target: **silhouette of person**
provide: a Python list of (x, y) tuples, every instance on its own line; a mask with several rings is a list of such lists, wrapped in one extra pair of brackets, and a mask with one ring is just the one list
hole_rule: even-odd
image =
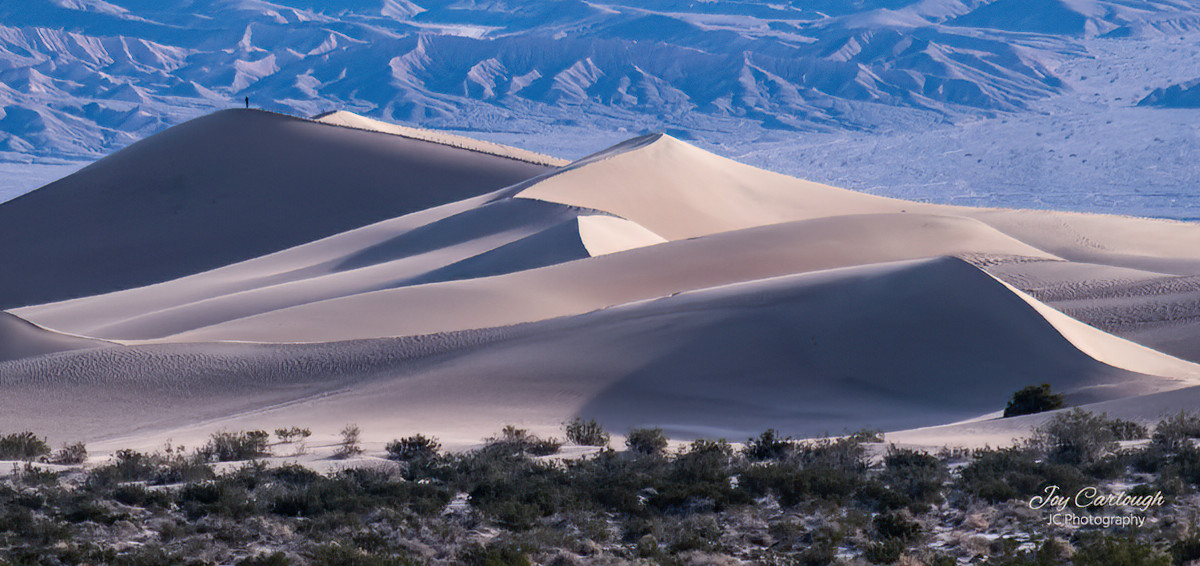
[(249, 98), (247, 95), (245, 98), (245, 108), (248, 109), (249, 107)]

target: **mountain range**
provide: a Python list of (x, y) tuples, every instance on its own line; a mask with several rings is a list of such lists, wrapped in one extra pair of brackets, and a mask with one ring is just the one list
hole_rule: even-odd
[(565, 125), (632, 131), (667, 131), (680, 138), (705, 137), (705, 131), (860, 131), (917, 121), (951, 122), (1029, 109), (1030, 103), (1069, 89), (1055, 68), (1059, 60), (1087, 52), (1080, 42), (1097, 36), (1143, 41), (1200, 29), (1200, 3), (1186, 0), (795, 0), (771, 4), (734, 1), (432, 0), (316, 1), (306, 0), (32, 0), (0, 6), (0, 157), (15, 160), (55, 158), (92, 159), (174, 124), (215, 109), (244, 104), (306, 116), (344, 109), (375, 118), (447, 129), (537, 133)]

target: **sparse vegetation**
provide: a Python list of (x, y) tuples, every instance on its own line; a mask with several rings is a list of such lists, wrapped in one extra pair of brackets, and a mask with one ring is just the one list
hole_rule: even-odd
[(200, 449), (199, 454), (210, 461), (224, 462), (241, 461), (265, 457), (270, 454), (268, 445), (269, 435), (266, 431), (258, 430), (231, 432), (220, 432), (212, 434), (208, 443)]
[(642, 454), (651, 455), (662, 454), (668, 446), (668, 441), (663, 430), (659, 428), (636, 428), (630, 430), (626, 437), (626, 445), (631, 451)]
[(348, 424), (339, 432), (341, 439), (333, 457), (339, 459), (344, 459), (361, 454), (363, 451), (360, 444), (361, 438), (361, 429), (355, 424)]
[(561, 442), (554, 438), (544, 439), (532, 434), (526, 429), (522, 429), (512, 425), (506, 425), (499, 435), (488, 439), (487, 444), (488, 448), (494, 451), (505, 452), (516, 454), (525, 454), (536, 457), (557, 454), (561, 447)]
[(44, 456), (50, 453), (51, 449), (44, 439), (38, 437), (31, 431), (0, 435), (0, 460), (33, 460)]
[(86, 445), (82, 442), (73, 443), (65, 445), (49, 459), (53, 463), (63, 465), (73, 465), (80, 464), (86, 461), (88, 456)]
[(313, 435), (310, 429), (294, 426), (285, 428), (278, 428), (274, 431), (277, 438), (284, 443), (291, 443), (301, 441)]
[(1036, 386), (1028, 386), (1016, 392), (1009, 401), (1003, 413), (1004, 418), (1038, 413), (1058, 409), (1064, 407), (1064, 400), (1062, 395), (1053, 393), (1049, 384), (1044, 383)]
[(419, 434), (412, 436), (392, 441), (386, 445), (386, 450), (390, 459), (405, 462), (416, 460), (427, 460), (436, 457), (441, 448), (441, 444), (435, 439)]
[[(1071, 410), (1048, 420), (1030, 443), (1009, 448), (933, 454), (890, 446), (881, 454), (865, 435), (797, 441), (767, 430), (738, 449), (723, 440), (698, 440), (677, 451), (667, 452), (665, 433), (655, 429), (631, 430), (629, 452), (603, 450), (575, 459), (538, 458), (543, 440), (516, 426), (507, 427), (477, 450), (446, 454), (436, 439), (416, 434), (387, 443), (388, 464), (377, 460), (320, 474), (302, 466), (253, 460), (215, 474), (213, 441), (193, 453), (169, 445), (153, 453), (119, 450), (106, 465), (64, 473), (27, 464), (0, 482), (0, 563), (225, 564), (574, 564), (578, 563), (733, 564), (919, 563), (940, 566), (961, 563), (1008, 565), (1179, 564), (1200, 557), (1200, 545), (1193, 529), (1161, 527), (1180, 524), (1171, 505), (1146, 509), (1156, 520), (1137, 530), (1069, 529), (1046, 525), (1046, 516), (1028, 512), (1026, 500), (1052, 483), (1068, 494), (1085, 485), (1129, 486), (1131, 495), (1150, 495), (1173, 485), (1170, 497), (1181, 506), (1200, 504), (1200, 452), (1190, 440), (1200, 432), (1196, 415), (1177, 415), (1158, 425), (1152, 441), (1122, 450), (1115, 443), (1120, 420)], [(221, 438), (258, 438), (262, 436), (222, 432)]]
[(565, 435), (568, 441), (576, 445), (583, 446), (592, 446), (603, 447), (609, 444), (610, 436), (597, 421), (593, 419), (585, 421), (578, 417), (565, 424)]

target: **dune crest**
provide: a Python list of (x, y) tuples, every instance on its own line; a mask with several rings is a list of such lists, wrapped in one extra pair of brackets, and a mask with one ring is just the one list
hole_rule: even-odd
[(0, 363), (15, 360), (74, 350), (99, 348), (116, 345), (110, 342), (66, 334), (46, 329), (9, 313), (0, 311)]
[(440, 131), (404, 126), (373, 119), (347, 111), (339, 110), (314, 116), (312, 120), (320, 123), (385, 133), (449, 146), (541, 165), (556, 167), (568, 165), (570, 161), (510, 146)]

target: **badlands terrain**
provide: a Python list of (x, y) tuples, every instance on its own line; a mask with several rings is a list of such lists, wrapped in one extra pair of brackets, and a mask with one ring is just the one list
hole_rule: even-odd
[(508, 422), (549, 435), (573, 417), (593, 418), (619, 434), (632, 427), (662, 427), (672, 438), (745, 438), (771, 427), (802, 438), (869, 428), (886, 430), (890, 441), (924, 446), (1002, 444), (1029, 433), (1045, 416), (997, 418), (1013, 391), (1047, 382), (1073, 405), (1127, 419), (1152, 420), (1200, 403), (1200, 226), (1185, 222), (1062, 212), (954, 207), (883, 198), (785, 176), (727, 160), (662, 133), (635, 137), (573, 162), (439, 132), (399, 127), (340, 111), (308, 119), (254, 110), (226, 110), (176, 126), (0, 206), (0, 391), (0, 430), (34, 430), (57, 443), (84, 439), (93, 451), (160, 446), (167, 439), (194, 446), (216, 430), (311, 426), (316, 440), (332, 439), (347, 422), (359, 424), (368, 447), (415, 432), (438, 435), (449, 447), (471, 445)]

